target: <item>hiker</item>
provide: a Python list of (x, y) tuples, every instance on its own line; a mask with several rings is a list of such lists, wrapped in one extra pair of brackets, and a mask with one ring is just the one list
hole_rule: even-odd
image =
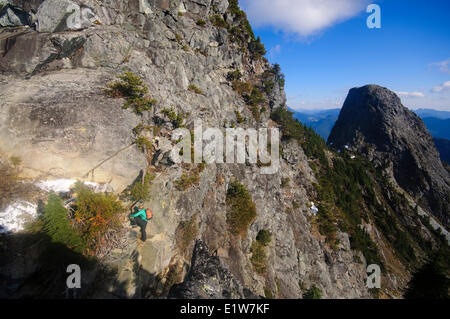
[(134, 218), (134, 220), (141, 230), (141, 240), (144, 241), (146, 240), (146, 230), (147, 222), (152, 219), (152, 213), (150, 209), (145, 209), (141, 206), (134, 205), (132, 208), (133, 212), (135, 212), (130, 215), (130, 217)]

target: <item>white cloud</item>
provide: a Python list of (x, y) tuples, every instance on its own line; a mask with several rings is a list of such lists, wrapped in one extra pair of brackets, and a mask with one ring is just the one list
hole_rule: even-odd
[(268, 57), (272, 59), (277, 55), (280, 54), (281, 50), (281, 46), (279, 45), (280, 44), (276, 45), (270, 49), (268, 53)]
[(435, 86), (432, 90), (432, 92), (437, 92), (435, 93), (444, 92), (450, 90), (450, 81), (447, 81), (445, 82), (441, 85), (439, 85)]
[(426, 96), (421, 92), (407, 92), (401, 91), (399, 92), (394, 92), (399, 96), (403, 97), (418, 98), (422, 98)]
[(449, 73), (450, 75), (450, 67), (449, 69), (450, 63), (450, 58), (447, 58), (449, 59), (440, 62), (432, 63), (432, 65), (437, 66), (439, 67), (439, 71), (445, 73)]
[(257, 27), (264, 26), (270, 26), (283, 31), (300, 35), (302, 37), (313, 35), (323, 29), (353, 17), (365, 9), (371, 0), (240, 0), (241, 3), (253, 25)]

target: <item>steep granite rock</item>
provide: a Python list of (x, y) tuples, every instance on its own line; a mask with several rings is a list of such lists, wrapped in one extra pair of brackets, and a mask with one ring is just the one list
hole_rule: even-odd
[(168, 296), (169, 298), (186, 299), (203, 299), (207, 298), (220, 299), (226, 298), (227, 299), (248, 298), (255, 299), (257, 296), (241, 285), (230, 272), (225, 264), (221, 261), (219, 257), (210, 255), (208, 247), (199, 239), (195, 245), (190, 269), (183, 283), (172, 286)]
[[(81, 29), (55, 28), (53, 33), (39, 32), (31, 28), (4, 29), (0, 35), (1, 48), (4, 52), (0, 58), (0, 150), (9, 157), (14, 155), (22, 158), (25, 178), (75, 178), (98, 182), (110, 182), (118, 192), (127, 187), (148, 164), (144, 155), (132, 143), (132, 130), (140, 123), (154, 127), (160, 143), (160, 152), (151, 159), (154, 178), (150, 187), (150, 198), (143, 204), (152, 209), (154, 217), (147, 227), (148, 238), (145, 244), (137, 240), (135, 231), (128, 232), (133, 239), (126, 249), (117, 249), (107, 262), (117, 271), (117, 278), (107, 288), (95, 290), (94, 297), (128, 297), (143, 298), (164, 296), (171, 268), (190, 263), (194, 239), (200, 239), (219, 255), (237, 283), (258, 295), (264, 295), (268, 290), (276, 298), (299, 298), (313, 284), (320, 288), (325, 298), (370, 298), (366, 285), (366, 262), (361, 253), (352, 250), (349, 236), (342, 232), (336, 233), (340, 243), (332, 249), (318, 230), (317, 222), (310, 210), (316, 180), (308, 158), (297, 141), (284, 141), (280, 170), (272, 175), (261, 175), (258, 165), (212, 164), (199, 171), (195, 165), (188, 166), (172, 163), (167, 155), (173, 144), (169, 136), (175, 125), (162, 110), (171, 108), (184, 119), (183, 125), (191, 130), (195, 120), (202, 119), (205, 127), (224, 128), (236, 125), (245, 128), (274, 127), (269, 115), (273, 109), (286, 106), (286, 96), (282, 84), (275, 80), (274, 69), (267, 61), (248, 51), (253, 41), (240, 17), (231, 11), (227, 0), (165, 1), (87, 1), (72, 1), (91, 9), (98, 18), (96, 23)], [(150, 96), (158, 101), (152, 109), (140, 115), (121, 108), (125, 100), (106, 97), (104, 91), (109, 83), (122, 73), (124, 69), (138, 75), (148, 87)], [(237, 237), (228, 232), (226, 194), (232, 180), (237, 180), (246, 187), (256, 207), (257, 215), (244, 237)], [(248, 105), (249, 95), (239, 94), (227, 78), (229, 73), (237, 70), (242, 74), (242, 81), (263, 89), (263, 82), (272, 82), (273, 87), (265, 93), (260, 109)], [(256, 273), (251, 260), (251, 247), (261, 229), (272, 233), (272, 241), (266, 248), (266, 273)], [(194, 219), (198, 229), (189, 243), (180, 243), (177, 233), (179, 225)], [(182, 175), (198, 172), (198, 183), (184, 190), (177, 189), (177, 183)], [(98, 167), (86, 177), (87, 172), (109, 157), (113, 157)], [(210, 19), (219, 14), (219, 23), (213, 24)], [(218, 286), (215, 296), (224, 295)], [(284, 186), (286, 179), (292, 182), (289, 187)], [(237, 110), (243, 119), (238, 123)], [(212, 261), (214, 267), (223, 267)]]
[(432, 138), (421, 119), (402, 105), (400, 99), (395, 93), (377, 85), (368, 85), (363, 87), (351, 89), (344, 104), (338, 119), (328, 139), (328, 143), (339, 149), (349, 149), (366, 156), (379, 167), (386, 168), (395, 179), (399, 185), (415, 198), (415, 200), (429, 210), (448, 228), (450, 224), (449, 214), (450, 208), (450, 176), (448, 172), (443, 166)]

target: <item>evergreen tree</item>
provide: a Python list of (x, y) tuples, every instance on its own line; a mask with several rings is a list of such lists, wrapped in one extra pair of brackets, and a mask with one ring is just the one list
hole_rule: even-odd
[(445, 273), (446, 269), (445, 264), (445, 255), (440, 254), (436, 254), (415, 273), (413, 275), (408, 285), (408, 287), (404, 295), (405, 299), (449, 299), (450, 280)]
[(48, 201), (43, 214), (44, 224), (44, 229), (54, 243), (60, 243), (77, 252), (82, 252), (84, 248), (83, 242), (80, 236), (72, 226), (66, 208), (62, 205), (62, 201), (53, 191), (49, 196)]

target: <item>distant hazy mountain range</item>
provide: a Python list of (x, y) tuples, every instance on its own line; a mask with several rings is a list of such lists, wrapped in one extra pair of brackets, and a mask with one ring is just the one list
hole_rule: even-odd
[(294, 117), (304, 124), (308, 126), (313, 128), (322, 138), (327, 139), (334, 125), (338, 118), (341, 109), (329, 109), (327, 110), (316, 110), (318, 111), (310, 110), (306, 110), (294, 111)]
[[(430, 133), (434, 138), (436, 146), (441, 154), (441, 159), (449, 163), (450, 161), (449, 147), (450, 143), (450, 112), (430, 109), (419, 109), (412, 111), (415, 113), (422, 119)], [(327, 140), (330, 133), (340, 113), (340, 109), (328, 109), (326, 110), (290, 110), (294, 112), (294, 117), (304, 124), (312, 128), (323, 138)]]

